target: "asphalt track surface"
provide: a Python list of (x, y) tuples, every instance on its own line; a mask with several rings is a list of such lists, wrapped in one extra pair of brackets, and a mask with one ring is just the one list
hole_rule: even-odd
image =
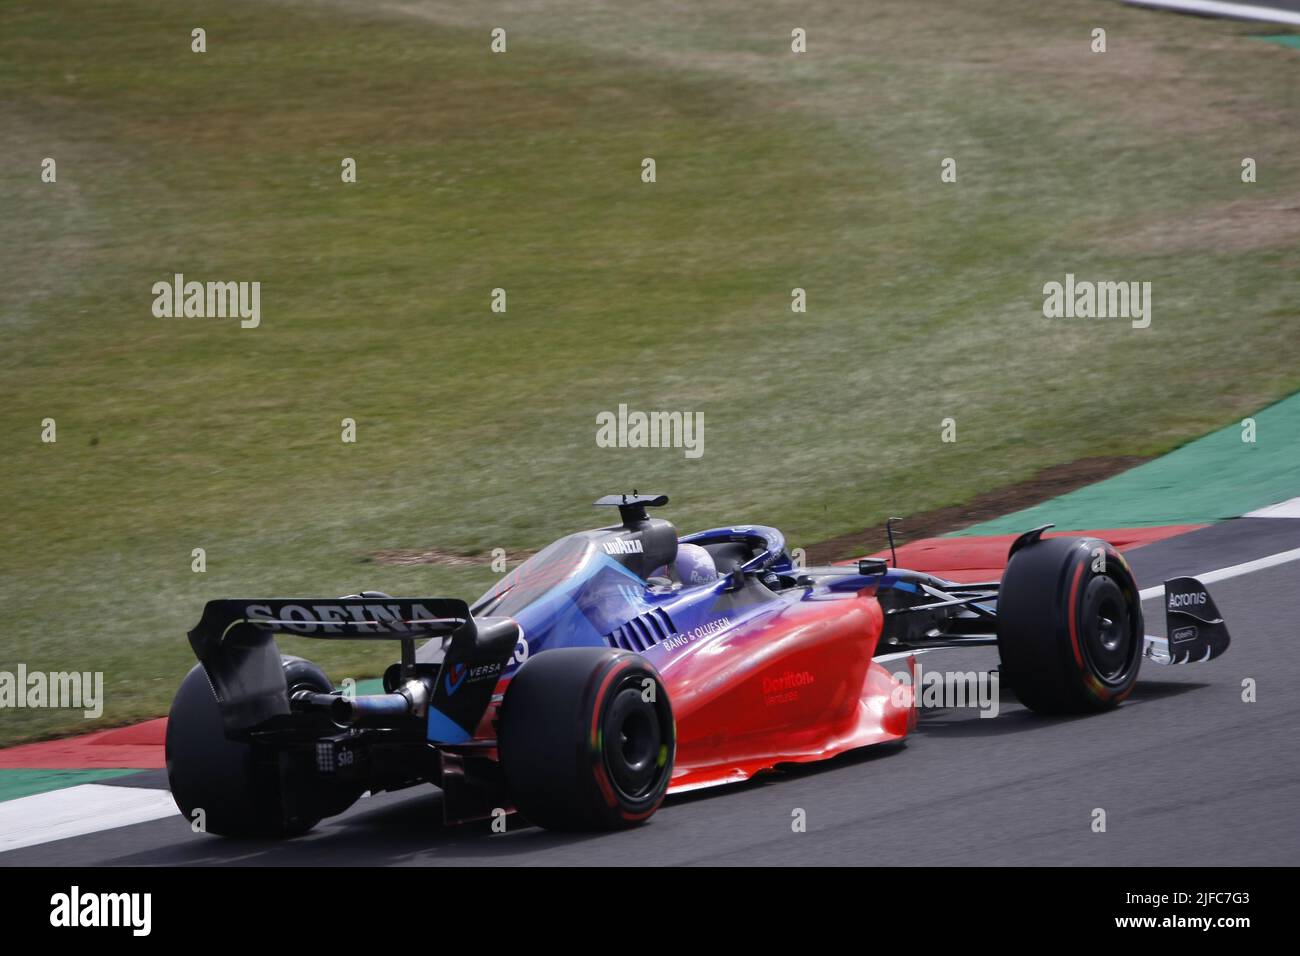
[[(1163, 668), (1147, 663), (1133, 696), (1115, 712), (1083, 718), (1043, 719), (1025, 710), (1004, 689), (999, 717), (989, 719), (965, 709), (923, 711), (918, 732), (903, 747), (862, 751), (810, 768), (774, 774), (748, 783), (670, 799), (647, 825), (621, 833), (575, 836), (548, 833), (512, 818), (507, 833), (494, 835), (487, 826), (441, 827), (436, 789), (425, 787), (369, 798), (291, 842), (232, 841), (192, 832), (180, 816), (2, 853), (0, 865), (555, 865), (830, 864), (1295, 865), (1300, 859), (1300, 779), (1295, 742), (1300, 725), (1300, 626), (1297, 622), (1300, 562), (1291, 562), (1213, 584), (1210, 589), (1232, 632), (1233, 645), (1225, 656), (1209, 664)], [(1209, 571), (1300, 547), (1300, 519), (1236, 519), (1129, 553), (1143, 588), (1178, 574)], [(932, 652), (918, 659), (927, 669), (959, 671), (996, 666), (994, 651), (974, 650)], [(120, 785), (166, 787), (162, 771), (123, 778)], [(1159, 599), (1145, 603), (1148, 633), (1164, 633)], [(1242, 702), (1242, 681), (1257, 681), (1257, 703)], [(1094, 808), (1106, 810), (1106, 833), (1092, 830)], [(807, 831), (792, 831), (794, 809), (806, 811)]]

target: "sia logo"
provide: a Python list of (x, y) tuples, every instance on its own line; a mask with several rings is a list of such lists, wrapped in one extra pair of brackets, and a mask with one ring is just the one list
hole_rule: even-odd
[(449, 697), (454, 694), (464, 682), (467, 672), (467, 664), (463, 662), (450, 665), (445, 681), (445, 686)]

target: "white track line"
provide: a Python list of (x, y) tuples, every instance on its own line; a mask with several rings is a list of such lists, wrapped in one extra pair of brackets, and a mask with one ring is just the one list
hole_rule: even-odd
[(0, 802), (0, 852), (8, 851), (101, 831), (179, 815), (179, 811), (168, 790), (94, 784), (83, 784), (72, 787)]
[(1300, 25), (1300, 13), (1260, 6), (1214, 0), (1126, 0), (1133, 5), (1169, 9), (1181, 12), (1263, 21), (1284, 24)]
[(1300, 519), (1300, 496), (1270, 506), (1247, 513), (1244, 517), (1253, 518), (1275, 518)]
[[(1207, 585), (1289, 562), (1300, 560), (1300, 547), (1240, 564), (1194, 575), (1190, 575)], [(1140, 590), (1140, 599), (1145, 600), (1161, 596), (1164, 590), (1164, 583)]]

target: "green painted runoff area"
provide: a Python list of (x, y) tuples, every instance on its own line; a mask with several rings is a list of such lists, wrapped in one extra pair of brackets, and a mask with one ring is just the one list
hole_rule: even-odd
[(1052, 522), (1060, 530), (1074, 530), (1212, 523), (1300, 496), (1300, 392), (1254, 414), (1254, 442), (1242, 440), (1245, 427), (1239, 421), (1189, 443), (1164, 456), (1107, 479), (1040, 504), (957, 532), (962, 536), (1012, 533)]

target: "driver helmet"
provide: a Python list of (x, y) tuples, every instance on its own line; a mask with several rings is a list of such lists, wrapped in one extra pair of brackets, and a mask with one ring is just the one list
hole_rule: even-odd
[(679, 545), (673, 567), (677, 578), (684, 586), (690, 586), (710, 583), (716, 580), (719, 575), (711, 555), (705, 548), (694, 544), (683, 543)]

